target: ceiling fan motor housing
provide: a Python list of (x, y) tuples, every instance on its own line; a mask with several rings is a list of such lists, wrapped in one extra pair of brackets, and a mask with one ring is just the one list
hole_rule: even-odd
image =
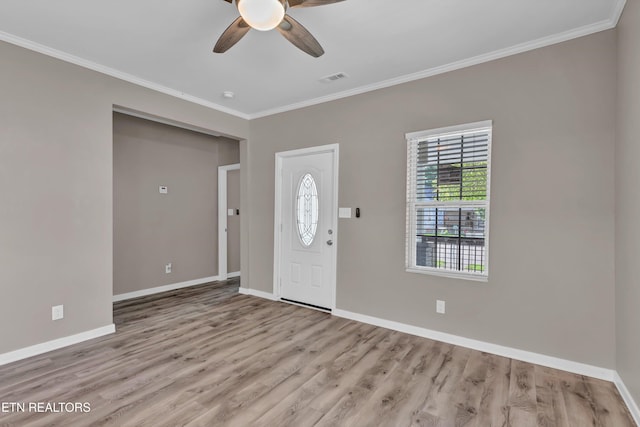
[[(236, 7), (240, 15), (223, 33), (218, 40), (213, 50), (216, 53), (224, 53), (241, 39), (251, 28), (262, 31), (276, 30), (295, 46), (304, 52), (316, 58), (321, 56), (325, 53), (322, 47), (309, 31), (286, 12), (290, 8), (319, 6), (341, 2), (346, 0), (235, 0)], [(233, 0), (222, 0), (232, 4)]]
[(245, 21), (253, 28), (260, 31), (267, 31), (275, 28), (284, 18), (286, 10), (286, 0), (236, 0), (236, 5), (239, 12)]

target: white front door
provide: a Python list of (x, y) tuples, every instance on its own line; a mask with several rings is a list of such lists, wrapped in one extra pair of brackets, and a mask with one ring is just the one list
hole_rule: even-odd
[(281, 157), (280, 220), (280, 295), (282, 299), (328, 309), (333, 307), (335, 288), (335, 231), (336, 211), (337, 201), (334, 192), (334, 172), (336, 151), (321, 152)]

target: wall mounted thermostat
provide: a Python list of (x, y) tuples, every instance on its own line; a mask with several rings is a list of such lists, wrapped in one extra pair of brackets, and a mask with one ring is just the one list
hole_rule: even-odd
[(168, 187), (166, 186), (160, 186), (159, 189), (159, 193), (162, 194), (168, 194)]

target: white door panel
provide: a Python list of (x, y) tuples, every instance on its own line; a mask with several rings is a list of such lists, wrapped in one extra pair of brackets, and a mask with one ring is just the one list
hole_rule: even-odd
[(291, 157), (282, 158), (281, 209), (281, 230), (280, 277), (280, 298), (327, 308), (332, 307), (335, 284), (335, 247), (332, 243), (335, 228), (333, 207), (335, 203), (334, 196), (334, 152), (324, 152)]

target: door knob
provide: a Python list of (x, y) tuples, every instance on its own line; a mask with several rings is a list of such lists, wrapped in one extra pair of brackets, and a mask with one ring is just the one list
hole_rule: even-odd
[(329, 240), (325, 243), (328, 243), (326, 244), (330, 246), (333, 245), (333, 241), (331, 240)]

